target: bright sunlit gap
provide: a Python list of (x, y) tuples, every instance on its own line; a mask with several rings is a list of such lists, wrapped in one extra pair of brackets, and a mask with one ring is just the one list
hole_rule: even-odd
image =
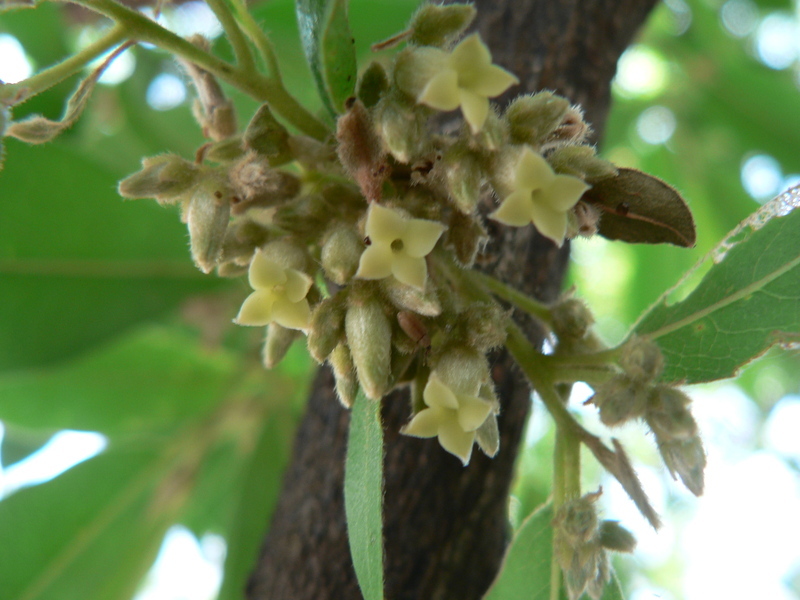
[(780, 165), (776, 159), (769, 155), (763, 154), (757, 154), (746, 157), (741, 167), (741, 177), (742, 185), (749, 195), (758, 201), (763, 202), (770, 199), (782, 190), (784, 179)]
[(756, 55), (763, 64), (770, 68), (778, 70), (785, 69), (793, 65), (800, 55), (800, 47), (797, 40), (800, 35), (800, 26), (796, 18), (786, 13), (775, 12), (763, 19), (759, 25), (756, 34)]
[(613, 82), (616, 88), (624, 95), (630, 97), (654, 97), (660, 93), (666, 88), (669, 77), (668, 65), (661, 55), (651, 48), (641, 43), (630, 47), (621, 55), (617, 67), (617, 72)]
[[(105, 449), (107, 442), (105, 437), (97, 433), (65, 430), (57, 433), (40, 449), (24, 459), (4, 468), (0, 466), (0, 499), (8, 496), (22, 488), (40, 484), (49, 481), (82, 462), (96, 456)], [(0, 441), (5, 431), (0, 426)]]
[(728, 0), (721, 8), (719, 14), (723, 29), (735, 37), (742, 38), (752, 33), (756, 28), (758, 24), (758, 7), (750, 0)]
[(175, 75), (168, 73), (161, 73), (154, 78), (148, 86), (146, 94), (146, 99), (149, 106), (156, 110), (163, 111), (169, 110), (178, 106), (183, 103), (187, 95), (186, 87), (183, 81)]
[(222, 581), (226, 547), (224, 539), (219, 535), (205, 534), (199, 541), (185, 526), (177, 525), (169, 529), (164, 539), (158, 556), (134, 600), (213, 600), (217, 595)]
[(14, 36), (7, 34), (0, 34), (0, 64), (0, 81), (9, 84), (17, 83), (29, 77), (33, 73), (33, 68), (18, 40)]
[(636, 129), (639, 136), (647, 143), (653, 145), (665, 144), (672, 136), (677, 126), (677, 122), (674, 114), (669, 108), (662, 106), (652, 106), (643, 111), (638, 118), (636, 124)]

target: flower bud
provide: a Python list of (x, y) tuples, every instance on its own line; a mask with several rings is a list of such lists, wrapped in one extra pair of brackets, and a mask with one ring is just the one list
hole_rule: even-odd
[(482, 385), (490, 380), (487, 362), (485, 356), (470, 349), (462, 348), (456, 348), (448, 351), (441, 356), (436, 364), (434, 369), (442, 383), (448, 387), (456, 393), (476, 396)]
[(467, 214), (473, 214), (480, 199), (481, 185), (483, 176), (478, 157), (472, 152), (461, 144), (456, 144), (445, 152), (441, 162), (436, 166), (436, 171), (443, 174), (447, 190), (453, 203), (460, 212)]
[(593, 315), (584, 301), (576, 298), (564, 298), (557, 303), (551, 310), (553, 331), (560, 340), (581, 340), (587, 337), (595, 321)]
[(294, 175), (270, 168), (269, 160), (251, 151), (234, 164), (229, 170), (229, 179), (234, 190), (236, 201), (233, 207), (234, 214), (241, 214), (253, 207), (271, 207), (282, 203), (296, 196), (300, 190), (300, 182)]
[(670, 386), (660, 385), (653, 388), (646, 416), (646, 421), (653, 431), (657, 438), (663, 440), (688, 439), (696, 436), (698, 432), (697, 424), (688, 408), (691, 400), (686, 394)]
[(359, 186), (364, 197), (371, 202), (380, 200), (383, 182), (390, 172), (380, 138), (376, 133), (371, 116), (360, 100), (351, 97), (345, 104), (347, 112), (337, 119), (336, 137), (338, 142), (337, 153), (340, 163)]
[(467, 269), (473, 265), (479, 250), (488, 241), (488, 234), (479, 221), (471, 216), (458, 211), (453, 211), (448, 221), (448, 233), (444, 245), (451, 247), (455, 255), (456, 260)]
[(613, 377), (608, 381), (596, 387), (592, 402), (599, 407), (601, 421), (606, 425), (611, 427), (623, 424), (629, 420), (643, 416), (647, 407), (648, 399), (648, 391), (645, 387), (634, 382), (624, 375), (618, 375)]
[(376, 113), (374, 119), (377, 130), (390, 154), (400, 163), (406, 164), (417, 158), (424, 150), (427, 138), (426, 123), (426, 109), (416, 108), (407, 102), (398, 98), (394, 95), (388, 95), (382, 99), (376, 107)]
[(706, 463), (706, 457), (700, 437), (696, 436), (685, 440), (676, 439), (667, 441), (663, 441), (657, 438), (658, 448), (664, 462), (674, 479), (678, 474), (685, 486), (696, 496), (702, 495), (704, 486), (704, 470)]
[(509, 124), (511, 141), (517, 144), (526, 144), (537, 148), (560, 124), (569, 109), (569, 101), (546, 90), (533, 95), (522, 96), (518, 98), (508, 106), (505, 115)]
[(350, 351), (346, 343), (340, 343), (334, 349), (328, 357), (335, 379), (335, 388), (341, 404), (346, 408), (351, 408), (355, 400), (358, 390), (358, 381), (356, 375), (356, 371)]
[(295, 339), (301, 335), (300, 331), (292, 329), (285, 328), (276, 323), (270, 323), (267, 328), (267, 332), (265, 341), (262, 352), (263, 365), (268, 369), (273, 369), (285, 356)]
[(227, 163), (241, 158), (245, 151), (242, 146), (242, 138), (239, 136), (233, 136), (206, 146), (202, 153), (202, 160), (218, 163)]
[(290, 161), (293, 157), (293, 153), (290, 147), (288, 133), (272, 114), (267, 104), (263, 104), (255, 113), (245, 130), (242, 141), (244, 148), (254, 152), (268, 159), (270, 165), (274, 167)]
[(261, 249), (265, 258), (278, 264), (285, 268), (294, 269), (303, 272), (309, 272), (312, 270), (307, 252), (304, 247), (298, 245), (286, 239), (270, 242)]
[(422, 47), (409, 46), (397, 55), (395, 63), (394, 78), (397, 88), (408, 96), (416, 101), (431, 80), (447, 67), (448, 54), (436, 48), (426, 46)]
[(370, 108), (376, 105), (389, 88), (388, 77), (384, 68), (378, 61), (372, 61), (362, 74), (359, 80), (358, 85), (357, 96), (366, 108)]
[(226, 232), (230, 219), (230, 192), (225, 185), (216, 178), (208, 178), (194, 188), (192, 195), (185, 209), (184, 218), (188, 226), (192, 258), (199, 269), (208, 274), (216, 266), (220, 259)]
[(352, 227), (342, 223), (336, 223), (328, 232), (322, 245), (321, 252), (321, 261), (326, 277), (338, 285), (344, 285), (353, 278), (358, 268), (360, 258), (364, 248), (363, 240), (356, 230)]
[(452, 334), (463, 341), (466, 346), (482, 353), (500, 346), (505, 342), (507, 335), (508, 313), (496, 303), (474, 303), (458, 316), (458, 323)]
[(127, 177), (119, 183), (118, 192), (123, 198), (154, 198), (161, 204), (176, 202), (194, 185), (200, 176), (200, 172), (196, 166), (180, 157), (175, 155), (168, 154), (142, 159), (142, 170)]
[(664, 366), (663, 357), (660, 349), (656, 343), (645, 337), (633, 336), (622, 346), (622, 353), (619, 360), (619, 365), (632, 380), (644, 383), (654, 381), (661, 375)]
[(636, 544), (636, 540), (632, 533), (620, 525), (617, 521), (609, 520), (605, 520), (601, 522), (599, 530), (599, 539), (600, 543), (604, 548), (620, 552), (631, 553), (635, 548)]
[(412, 18), (410, 28), (412, 32), (410, 42), (420, 46), (434, 46), (443, 47), (455, 40), (472, 22), (476, 15), (476, 10), (472, 5), (455, 3), (447, 5), (424, 4), (415, 14)]
[(400, 310), (407, 310), (424, 316), (433, 317), (438, 316), (441, 312), (441, 304), (437, 296), (434, 286), (426, 285), (424, 291), (412, 286), (406, 285), (391, 277), (380, 281), (381, 288), (391, 303)]
[(566, 145), (555, 149), (548, 157), (548, 161), (552, 166), (555, 172), (575, 176), (591, 183), (616, 175), (618, 171), (612, 163), (597, 156), (594, 147), (586, 145)]
[(601, 214), (593, 205), (583, 201), (579, 201), (568, 215), (568, 228), (566, 237), (571, 239), (580, 236), (588, 238), (593, 237), (597, 232)]
[(333, 350), (342, 340), (344, 336), (345, 307), (342, 292), (335, 296), (324, 300), (317, 305), (312, 314), (307, 342), (309, 351), (313, 358), (320, 363), (324, 362)]
[(589, 125), (583, 120), (583, 110), (579, 106), (571, 105), (559, 124), (553, 132), (548, 137), (543, 148), (556, 147), (566, 144), (581, 144), (586, 138), (591, 131)]
[(366, 295), (362, 298), (351, 296), (345, 319), (345, 327), (347, 339), (360, 383), (366, 395), (373, 400), (378, 400), (388, 391), (391, 368), (391, 344), (392, 330), (391, 325), (380, 303), (372, 297)]

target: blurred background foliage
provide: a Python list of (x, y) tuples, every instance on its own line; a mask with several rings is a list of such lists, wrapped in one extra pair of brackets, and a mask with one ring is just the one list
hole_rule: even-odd
[[(161, 52), (140, 45), (127, 52), (106, 74), (85, 116), (68, 133), (44, 147), (29, 147), (8, 138), (0, 188), (0, 417), (0, 591), (11, 600), (86, 598), (96, 600), (189, 598), (239, 599), (277, 494), (312, 371), (311, 360), (297, 347), (279, 369), (266, 373), (260, 366), (261, 330), (233, 327), (230, 322), (248, 289), (245, 282), (204, 277), (190, 265), (185, 232), (176, 211), (148, 202), (121, 202), (115, 191), (116, 182), (137, 169), (142, 157), (168, 151), (191, 157), (203, 139), (189, 112), (191, 94), (176, 64)], [(601, 151), (608, 159), (658, 175), (681, 191), (694, 210), (698, 232), (697, 248), (649, 247), (580, 239), (573, 244), (572, 282), (595, 309), (601, 333), (612, 343), (620, 339), (639, 314), (760, 204), (800, 179), (800, 12), (797, 5), (776, 0), (670, 0), (658, 6), (636, 44), (624, 54), (614, 86), (615, 99)], [(645, 483), (670, 524), (659, 537), (639, 526), (611, 482), (604, 481), (607, 512), (638, 533), (643, 550), (619, 566), (633, 598), (798, 597), (800, 552), (785, 551), (755, 596), (723, 595), (720, 580), (710, 596), (697, 581), (684, 543), (706, 508), (667, 480), (641, 427), (617, 433), (639, 457)], [(714, 467), (768, 451), (789, 472), (789, 501), (800, 501), (797, 484), (800, 444), (785, 441), (776, 422), (800, 427), (800, 366), (796, 352), (772, 352), (730, 385), (694, 389), (695, 407), (709, 447), (709, 494), (714, 496)], [(26, 68), (41, 69), (97, 38), (100, 25), (53, 3), (0, 16), (0, 78), (24, 77)], [(546, 499), (550, 485), (552, 428), (537, 403), (510, 508), (515, 524)], [(270, 0), (253, 7), (278, 49), (288, 89), (309, 106), (319, 107), (299, 45), (292, 1)], [(362, 62), (369, 58), (369, 45), (398, 31), (416, 6), (416, 0), (350, 0), (352, 27)], [(181, 33), (206, 32), (224, 57), (231, 51), (202, 3), (165, 7), (161, 21)], [(34, 112), (57, 119), (76, 81), (71, 79), (14, 110), (15, 119)], [(595, 489), (602, 474), (586, 459), (585, 487)], [(255, 108), (253, 101), (234, 94), (243, 124)], [(797, 511), (781, 528), (800, 535)], [(578, 409), (589, 427), (600, 430), (590, 410)], [(55, 478), (67, 466), (97, 454)]]

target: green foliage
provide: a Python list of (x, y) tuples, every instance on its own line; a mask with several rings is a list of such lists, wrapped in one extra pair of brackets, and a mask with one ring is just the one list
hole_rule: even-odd
[(737, 370), (776, 344), (786, 344), (800, 340), (800, 240), (797, 234), (800, 223), (800, 210), (785, 216), (774, 217), (757, 229), (746, 223), (738, 234), (723, 242), (719, 252), (709, 260), (715, 262), (699, 285), (684, 301), (670, 305), (665, 297), (645, 315), (635, 328), (636, 333), (648, 335), (658, 343), (667, 361), (663, 380), (695, 383), (733, 377)]
[(383, 483), (383, 432), (380, 415), (380, 402), (370, 400), (360, 389), (353, 406), (347, 448), (344, 489), (349, 543), (357, 578), (365, 600), (382, 600), (384, 596), (383, 587), (383, 529), (382, 525)]
[(347, 0), (297, 0), (296, 4), (299, 27), (305, 53), (313, 74), (319, 92), (327, 109), (335, 116), (344, 112), (344, 101), (354, 95), (357, 71), (354, 43), (347, 15), (348, 5)]

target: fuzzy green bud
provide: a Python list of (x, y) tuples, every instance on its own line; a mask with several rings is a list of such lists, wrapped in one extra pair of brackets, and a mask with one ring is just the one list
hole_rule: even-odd
[(560, 124), (569, 109), (569, 101), (546, 90), (532, 95), (521, 96), (509, 105), (505, 114), (508, 122), (511, 141), (517, 144), (526, 144), (537, 148)]
[(335, 348), (342, 340), (344, 335), (345, 306), (342, 292), (335, 296), (324, 300), (317, 305), (312, 314), (307, 340), (309, 351), (313, 358), (320, 363), (324, 362)]
[(619, 361), (619, 365), (632, 380), (643, 383), (655, 381), (661, 374), (664, 366), (663, 356), (660, 349), (656, 343), (645, 337), (634, 336), (623, 346)]
[(594, 317), (585, 302), (576, 298), (565, 298), (560, 301), (553, 307), (551, 312), (552, 318), (552, 325), (554, 332), (559, 339), (572, 341), (585, 339), (589, 334), (594, 323)]
[(488, 234), (477, 218), (458, 211), (452, 211), (448, 223), (448, 233), (444, 245), (451, 247), (457, 260), (463, 267), (468, 268), (473, 265), (479, 250), (488, 241)]
[(479, 159), (472, 151), (460, 144), (456, 144), (447, 150), (444, 154), (441, 162), (437, 165), (436, 170), (442, 173), (451, 200), (458, 210), (466, 214), (473, 214), (480, 199), (481, 186), (483, 177)]
[(218, 263), (221, 257), (226, 232), (230, 219), (230, 192), (225, 184), (215, 177), (209, 177), (193, 189), (192, 195), (186, 206), (184, 217), (189, 231), (192, 258), (199, 269), (208, 274)]
[(599, 530), (599, 539), (600, 543), (604, 548), (620, 552), (631, 553), (635, 548), (636, 544), (636, 540), (632, 533), (620, 525), (617, 521), (609, 520), (605, 520), (601, 522)]
[(372, 61), (362, 74), (358, 83), (357, 96), (366, 108), (370, 108), (376, 105), (389, 88), (389, 84), (388, 77), (384, 68), (378, 61)]
[(288, 240), (284, 239), (271, 242), (265, 245), (262, 249), (265, 258), (286, 268), (293, 269), (303, 272), (310, 272), (312, 266), (306, 249)]
[(300, 331), (292, 329), (285, 328), (276, 323), (271, 323), (268, 327), (262, 353), (263, 364), (267, 369), (271, 369), (279, 364), (290, 348), (295, 339), (302, 335)]
[(434, 286), (427, 285), (423, 290), (399, 282), (393, 277), (380, 280), (380, 285), (386, 296), (393, 305), (400, 310), (407, 310), (424, 316), (433, 317), (438, 316), (442, 312), (441, 304), (437, 296)]
[(200, 177), (200, 172), (196, 166), (180, 157), (175, 155), (168, 154), (143, 159), (141, 170), (127, 177), (119, 183), (118, 192), (123, 198), (154, 198), (161, 204), (166, 204), (178, 201), (187, 193)]
[(427, 140), (426, 119), (427, 110), (413, 107), (407, 101), (401, 100), (394, 95), (388, 95), (382, 99), (376, 107), (376, 113), (374, 117), (375, 126), (389, 153), (399, 162), (405, 164), (409, 163), (423, 152)]
[(233, 208), (234, 214), (240, 214), (253, 207), (265, 208), (275, 206), (285, 202), (296, 196), (300, 190), (300, 181), (296, 176), (282, 171), (273, 169), (267, 159), (251, 151), (229, 168), (229, 177), (231, 185), (235, 191), (235, 203)]
[(695, 437), (698, 432), (697, 424), (688, 408), (691, 400), (686, 394), (672, 387), (664, 385), (659, 385), (652, 389), (650, 402), (646, 416), (646, 421), (658, 439), (664, 440), (685, 439)]
[(547, 158), (556, 173), (571, 175), (592, 183), (606, 178), (615, 176), (618, 172), (615, 166), (610, 162), (598, 157), (594, 148), (587, 145), (567, 145), (555, 149)]
[(353, 278), (358, 268), (360, 258), (364, 248), (364, 244), (362, 238), (354, 228), (342, 223), (337, 223), (328, 231), (321, 249), (321, 261), (326, 277), (338, 285), (344, 285)]
[(203, 160), (219, 163), (225, 163), (239, 159), (245, 152), (242, 146), (242, 138), (239, 136), (233, 136), (209, 145), (203, 152)]
[(634, 382), (625, 375), (617, 375), (601, 385), (597, 386), (595, 395), (591, 401), (599, 407), (601, 421), (606, 425), (611, 427), (623, 424), (629, 420), (643, 416), (646, 410), (648, 401), (648, 392), (647, 388)]
[(345, 318), (345, 327), (347, 339), (360, 383), (366, 395), (373, 400), (378, 400), (388, 391), (391, 369), (391, 344), (392, 330), (390, 322), (379, 302), (366, 294), (362, 299), (351, 295)]
[(455, 40), (472, 22), (476, 15), (476, 10), (472, 5), (455, 3), (447, 5), (424, 4), (412, 18), (410, 26), (411, 34), (410, 43), (422, 46), (434, 46), (443, 47)]
[(508, 313), (496, 303), (474, 303), (458, 316), (458, 322), (453, 332), (465, 345), (482, 353), (502, 345), (505, 341), (507, 335)]
[(490, 381), (488, 366), (484, 355), (469, 349), (461, 347), (449, 350), (440, 357), (434, 368), (440, 380), (448, 387), (456, 393), (475, 395), (480, 391), (482, 385)]
[(276, 166), (290, 161), (294, 155), (289, 144), (289, 135), (285, 128), (279, 123), (270, 110), (267, 104), (263, 104), (256, 112), (249, 123), (243, 135), (243, 144), (245, 148), (267, 158), (271, 166)]
[(350, 351), (346, 344), (340, 343), (334, 349), (328, 358), (334, 374), (336, 391), (341, 404), (346, 408), (351, 408), (355, 400), (358, 390), (358, 381), (356, 375), (356, 371)]
[(664, 441), (657, 438), (658, 448), (664, 462), (673, 478), (679, 477), (687, 488), (696, 496), (702, 495), (704, 486), (704, 470), (706, 463), (706, 457), (701, 440), (698, 436), (683, 440), (679, 439)]

